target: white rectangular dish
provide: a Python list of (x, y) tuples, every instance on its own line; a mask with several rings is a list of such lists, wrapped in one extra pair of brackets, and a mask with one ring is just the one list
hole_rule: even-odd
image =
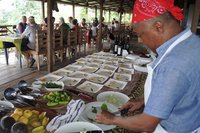
[(70, 71), (65, 69), (60, 69), (52, 73), (53, 74), (60, 76), (67, 76), (74, 71)]
[(94, 73), (105, 76), (110, 77), (114, 74), (114, 71), (112, 71), (104, 69), (100, 69), (96, 72)]
[(81, 66), (85, 66), (86, 64), (86, 62), (82, 61), (78, 61), (74, 63), (71, 65)]
[(127, 74), (134, 74), (134, 69), (130, 69), (119, 67), (118, 72), (118, 73)]
[(107, 65), (118, 66), (118, 61), (105, 61), (104, 65), (105, 64)]
[(43, 82), (57, 81), (63, 78), (63, 76), (60, 76), (52, 74), (48, 74), (38, 79), (39, 80)]
[(93, 63), (95, 63), (102, 64), (106, 61), (102, 59), (93, 59), (89, 61)]
[(116, 71), (116, 70), (118, 67), (104, 64), (101, 66), (101, 68), (112, 71)]
[(78, 83), (83, 79), (79, 78), (66, 77), (63, 79), (62, 80), (65, 86), (74, 86), (78, 84)]
[(93, 67), (86, 66), (82, 67), (79, 71), (80, 71), (88, 73), (93, 73), (99, 69), (97, 67)]
[(102, 90), (100, 89), (104, 86), (103, 85), (97, 84), (89, 81), (85, 81), (84, 83), (77, 87), (77, 88), (86, 92), (92, 93), (96, 93), (100, 90)]
[(80, 58), (75, 61), (86, 62), (87, 60), (87, 58)]
[(98, 68), (102, 65), (101, 64), (95, 63), (87, 63), (86, 65), (90, 67), (94, 67)]
[(82, 66), (76, 65), (69, 65), (63, 68), (66, 69), (70, 71), (75, 71), (79, 70)]
[(87, 77), (87, 80), (97, 83), (101, 83), (101, 84), (105, 82), (108, 78), (108, 77), (101, 75), (95, 74), (91, 74), (91, 75)]
[(132, 77), (132, 75), (131, 74), (127, 74), (115, 73), (113, 77), (114, 79), (127, 82), (130, 81), (131, 81)]
[(85, 72), (77, 71), (75, 72), (74, 72), (68, 75), (70, 77), (76, 78), (80, 78), (84, 79), (88, 77), (87, 76), (91, 75), (90, 74)]
[(123, 68), (132, 69), (133, 68), (133, 64), (131, 63), (118, 63), (118, 66)]
[(113, 89), (119, 90), (123, 90), (124, 88), (127, 84), (127, 82), (117, 80), (113, 79), (109, 79), (104, 85)]

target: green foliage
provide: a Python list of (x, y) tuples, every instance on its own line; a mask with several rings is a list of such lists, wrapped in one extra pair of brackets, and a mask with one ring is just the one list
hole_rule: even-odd
[(41, 2), (32, 1), (22, 0), (14, 0), (12, 4), (14, 6), (13, 10), (7, 11), (4, 10), (0, 10), (0, 16), (3, 16), (0, 19), (0, 25), (11, 25), (19, 23), (21, 20), (21, 16), (25, 15), (25, 16), (29, 17), (30, 16), (34, 16), (36, 21), (40, 20), (39, 21), (38, 23), (40, 23), (42, 18), (40, 17), (42, 16), (41, 13)]

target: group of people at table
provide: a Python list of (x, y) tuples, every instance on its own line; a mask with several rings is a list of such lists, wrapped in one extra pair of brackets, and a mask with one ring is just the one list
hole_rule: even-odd
[[(21, 35), (22, 39), (21, 50), (23, 54), (28, 62), (28, 67), (32, 67), (35, 62), (35, 59), (29, 54), (28, 50), (34, 50), (35, 48), (35, 38), (36, 30), (47, 30), (47, 18), (44, 19), (42, 23), (40, 25), (36, 23), (34, 17), (32, 16), (31, 15), (28, 19), (28, 24), (26, 16), (22, 16), (21, 21), (17, 26), (16, 31), (17, 34)], [(86, 19), (84, 17), (82, 20), (80, 24), (79, 24), (77, 19), (73, 19), (73, 17), (69, 17), (68, 19), (69, 23), (65, 23), (65, 21), (63, 17), (60, 17), (58, 23), (54, 25), (54, 30), (55, 29), (59, 30), (63, 29), (63, 45), (66, 45), (67, 43), (67, 38), (66, 40), (67, 34), (67, 30), (70, 29), (74, 29), (79, 27), (83, 27), (87, 28), (86, 37), (87, 38), (86, 40), (89, 47), (91, 44), (92, 39), (94, 41), (92, 42), (96, 41), (97, 33), (98, 28), (99, 30), (99, 22), (97, 18), (94, 19), (91, 25), (86, 23)], [(118, 20), (117, 22), (114, 18), (111, 27), (114, 31), (115, 28), (115, 30), (119, 29)], [(52, 18), (52, 22), (53, 24), (55, 23), (55, 19), (53, 16)], [(104, 19), (103, 17), (102, 23), (102, 27), (106, 27), (105, 23), (104, 25), (103, 23)], [(6, 45), (13, 45), (10, 43), (6, 42)]]

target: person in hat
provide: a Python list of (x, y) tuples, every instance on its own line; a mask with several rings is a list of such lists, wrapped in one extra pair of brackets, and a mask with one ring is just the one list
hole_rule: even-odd
[(193, 34), (189, 28), (183, 29), (180, 25), (180, 21), (184, 19), (181, 8), (174, 6), (174, 0), (136, 0), (134, 5), (133, 20), (134, 29), (138, 36), (143, 42), (147, 46), (155, 53), (157, 53), (156, 59), (151, 63), (147, 65), (148, 71), (148, 76), (145, 84), (144, 95), (144, 99), (131, 100), (120, 108), (122, 109), (129, 109), (129, 111), (134, 111), (140, 108), (144, 104), (144, 109), (142, 113), (134, 116), (124, 117), (115, 116), (108, 112), (103, 112), (96, 115), (96, 121), (100, 123), (116, 125), (128, 129), (135, 131), (142, 132), (169, 133), (200, 133), (200, 115), (199, 111), (200, 107), (200, 58), (199, 59), (200, 51), (200, 38)]

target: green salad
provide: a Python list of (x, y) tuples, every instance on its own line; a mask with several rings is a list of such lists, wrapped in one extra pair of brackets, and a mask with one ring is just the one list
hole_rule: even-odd
[(46, 88), (62, 88), (62, 85), (50, 82), (47, 82), (43, 84)]

